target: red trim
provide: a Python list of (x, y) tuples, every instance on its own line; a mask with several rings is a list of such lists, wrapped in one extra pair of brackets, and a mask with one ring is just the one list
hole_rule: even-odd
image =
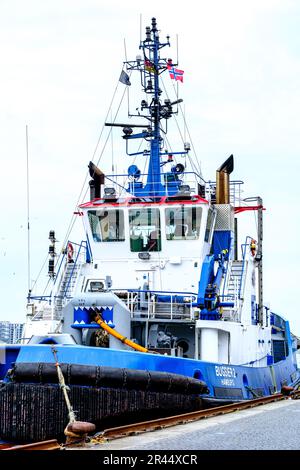
[(263, 209), (261, 210), (266, 210), (262, 205), (258, 205), (256, 206), (252, 206), (236, 207), (235, 206), (234, 211), (236, 214), (241, 212)]
[[(205, 199), (198, 195), (194, 195), (192, 200), (179, 200), (169, 201), (167, 196), (162, 197), (160, 201), (155, 203), (156, 202), (129, 202), (133, 199), (132, 197), (124, 199), (123, 202), (110, 202), (106, 200), (99, 198), (93, 200), (82, 204), (78, 207), (83, 208), (94, 208), (123, 206), (133, 206), (137, 205), (142, 206), (154, 206), (181, 204), (188, 205), (199, 204), (203, 203), (208, 204), (209, 202)], [(103, 204), (95, 203), (96, 201), (100, 201), (103, 200)]]

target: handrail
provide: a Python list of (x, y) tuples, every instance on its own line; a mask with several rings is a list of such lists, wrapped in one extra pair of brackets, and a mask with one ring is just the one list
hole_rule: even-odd
[[(61, 259), (58, 270), (55, 277), (54, 284), (55, 285), (57, 281), (61, 268), (63, 264), (63, 262), (66, 256), (66, 254), (65, 250), (62, 250), (61, 254), (61, 256), (62, 254)], [(59, 258), (57, 263), (58, 264), (59, 262)]]
[(154, 294), (158, 293), (161, 294), (182, 295), (187, 295), (185, 296), (193, 295), (197, 297), (198, 294), (194, 292), (173, 291), (168, 291), (162, 290), (164, 291), (151, 290), (133, 289), (116, 289), (114, 290), (118, 291), (122, 290), (130, 292), (135, 292), (139, 293), (140, 292), (144, 292)]
[(246, 247), (249, 246), (250, 246), (251, 240), (254, 238), (250, 236), (246, 236), (246, 238), (244, 244), (241, 244), (242, 258), (242, 267), (240, 279), (239, 294), (239, 299), (241, 298), (241, 294), (243, 281), (243, 277), (245, 268), (246, 260)]
[(72, 279), (77, 262), (82, 249), (87, 250), (87, 240), (82, 240), (80, 244), (69, 240), (67, 241), (66, 248), (70, 242), (74, 246), (79, 246), (76, 256), (71, 273), (70, 274), (67, 285), (64, 290), (62, 294), (52, 296), (53, 288), (57, 286), (56, 292), (58, 292), (59, 286), (63, 279), (65, 271), (61, 274), (63, 264), (67, 255), (67, 251), (65, 247), (62, 251), (55, 266), (60, 265), (56, 274), (50, 295), (30, 295), (28, 298), (28, 303), (32, 300), (47, 301), (51, 306), (51, 300), (61, 299), (68, 296), (66, 294), (69, 288), (71, 280)]
[[(57, 273), (55, 277), (54, 285), (56, 284), (60, 270), (62, 266), (63, 262), (67, 255), (67, 248), (69, 243), (70, 243), (75, 246), (78, 246), (80, 252), (80, 249), (83, 243), (88, 243), (84, 240), (83, 239), (79, 245), (79, 243), (68, 240), (66, 244), (66, 248), (63, 248), (61, 252), (61, 258), (59, 258), (56, 264), (56, 266), (59, 262), (60, 259), (60, 262), (59, 267)], [(86, 247), (85, 247), (86, 249), (88, 248)]]
[(225, 294), (225, 289), (227, 286), (227, 278), (229, 270), (228, 268), (229, 266), (230, 261), (232, 261), (233, 247), (232, 240), (233, 242), (233, 238), (234, 237), (230, 236), (230, 250), (227, 262), (225, 269), (225, 276), (223, 286), (223, 297)]
[[(79, 246), (78, 244), (76, 245), (80, 247), (79, 248), (73, 265), (73, 267), (69, 276), (68, 282), (63, 292), (63, 297), (65, 297), (70, 285), (73, 275), (81, 250), (84, 246), (85, 249), (87, 249), (85, 240), (82, 240)], [(69, 241), (67, 244), (68, 245)], [(85, 243), (85, 247), (84, 245)]]
[[(198, 305), (194, 302), (197, 298), (197, 293), (185, 292), (161, 291), (147, 290), (137, 289), (139, 290), (131, 289), (115, 289), (119, 292), (123, 290), (127, 293), (127, 305), (133, 317), (134, 313), (134, 305), (138, 304), (139, 302), (144, 303), (147, 307), (148, 316), (158, 314), (160, 313), (155, 311), (155, 304), (164, 305), (170, 305), (170, 316), (172, 321), (173, 315), (173, 305), (179, 305), (184, 307), (188, 306), (190, 310), (189, 315), (192, 321), (193, 319), (193, 307)], [(159, 302), (159, 299), (157, 302), (156, 296), (162, 294), (165, 296), (171, 298), (166, 301)], [(137, 295), (142, 293), (145, 294), (149, 294), (148, 299), (144, 298), (145, 299), (138, 298)], [(180, 297), (182, 299), (180, 302), (176, 301), (176, 297)], [(187, 297), (186, 301), (181, 297)]]

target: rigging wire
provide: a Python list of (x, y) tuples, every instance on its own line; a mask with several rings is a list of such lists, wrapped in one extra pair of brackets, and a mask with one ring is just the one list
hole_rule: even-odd
[[(111, 158), (112, 162), (111, 163), (112, 165), (111, 170), (112, 168), (112, 172), (113, 176), (115, 174), (114, 159), (114, 153), (113, 136), (113, 129), (111, 132), (111, 153), (112, 151)], [(112, 119), (112, 110), (111, 112), (111, 121)]]
[[(85, 198), (88, 191), (87, 187), (84, 193), (84, 190), (89, 174), (87, 171), (85, 179), (83, 184), (75, 207), (75, 212), (81, 200)], [(62, 246), (66, 246), (65, 245), (74, 226), (76, 219), (76, 215), (73, 214), (70, 221), (64, 241)], [(100, 162), (109, 139), (112, 131), (112, 126), (109, 131), (103, 147), (99, 157), (97, 161), (96, 166), (98, 166)], [(95, 149), (93, 153), (92, 160), (95, 156), (106, 124), (103, 124), (100, 135), (97, 142)], [(108, 111), (106, 115), (105, 120), (106, 121), (108, 117), (111, 110), (112, 105), (119, 83), (119, 79), (118, 81)], [(114, 117), (113, 122), (115, 122), (117, 116), (124, 98), (126, 91), (126, 87), (122, 95), (121, 100), (118, 107)]]
[[(194, 148), (192, 142), (191, 143), (198, 165), (198, 168), (197, 168), (190, 155), (188, 154), (189, 161), (192, 168), (198, 175), (199, 172), (199, 176), (202, 178), (201, 170), (201, 166), (199, 162)], [(175, 115), (173, 115), (179, 133), (183, 144), (185, 143), (180, 127)], [(169, 99), (169, 96), (163, 80), (161, 80), (166, 95)], [(187, 125), (185, 120), (184, 119), (185, 130), (188, 130)], [(167, 136), (165, 136), (165, 137), (168, 142)], [(180, 108), (182, 114), (182, 110), (180, 106)], [(188, 131), (189, 136), (190, 138), (190, 135)]]
[[(120, 83), (118, 79), (112, 98), (110, 102), (108, 110), (95, 147), (92, 156), (91, 160), (93, 160), (97, 152), (103, 133), (105, 127), (105, 123), (111, 111), (112, 105), (114, 100)], [(88, 191), (88, 189), (84, 190), (86, 186), (87, 180), (89, 176), (89, 172), (87, 170), (86, 175), (79, 194), (74, 210), (74, 212), (76, 211), (81, 201), (81, 200), (85, 198)], [(74, 226), (77, 219), (75, 214), (73, 213), (70, 219), (66, 234), (62, 244), (62, 249), (67, 243), (69, 236), (72, 231)], [(112, 128), (111, 128), (106, 139), (103, 147), (97, 162), (97, 167), (102, 157), (108, 141), (111, 134)], [(32, 287), (32, 291), (36, 285), (39, 278), (44, 268), (48, 258), (48, 254), (46, 259), (42, 266), (36, 279)], [(127, 86), (123, 92), (123, 93), (113, 121), (114, 123), (117, 116), (124, 98)], [(44, 289), (43, 296), (46, 291), (49, 285), (49, 279)], [(57, 259), (56, 266), (59, 260), (59, 256)]]
[(41, 274), (47, 262), (48, 258), (48, 252), (46, 256), (46, 257), (38, 274), (37, 278), (35, 279), (31, 289), (32, 290), (34, 289)]
[[(197, 171), (202, 179), (202, 175), (201, 164), (199, 160), (192, 140), (188, 125), (187, 124), (185, 114), (183, 113), (181, 104), (179, 102), (179, 108), (181, 113), (183, 117), (185, 129), (187, 131), (190, 141), (191, 146), (193, 150), (198, 167)], [(178, 123), (175, 115), (174, 114), (174, 118), (179, 132), (183, 143), (184, 143), (183, 136)], [(163, 85), (164, 91), (168, 97), (168, 93), (165, 86), (163, 78), (161, 76), (161, 81)], [(178, 97), (178, 93), (177, 95), (174, 83), (172, 83), (173, 90), (177, 100)]]
[(27, 193), (27, 262), (28, 288), (28, 292), (30, 292), (31, 277), (30, 266), (30, 213), (30, 207), (29, 186), (29, 156), (28, 135), (28, 127), (26, 124), (26, 165)]

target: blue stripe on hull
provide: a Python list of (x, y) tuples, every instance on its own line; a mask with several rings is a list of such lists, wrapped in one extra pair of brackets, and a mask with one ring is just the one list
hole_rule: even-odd
[[(269, 395), (275, 391), (279, 391), (284, 383), (294, 386), (300, 379), (300, 374), (295, 366), (293, 357), (291, 354), (284, 360), (267, 367), (254, 367), (203, 362), (191, 359), (130, 351), (124, 351), (94, 347), (79, 346), (55, 345), (59, 361), (63, 363), (74, 363), (88, 365), (108, 366), (133, 369), (162, 371), (175, 373), (204, 380), (209, 388), (210, 392), (209, 397), (214, 398), (221, 398), (216, 395), (215, 388), (227, 391), (224, 397), (234, 398), (234, 390), (240, 389), (241, 396), (236, 396), (236, 399), (251, 399), (258, 392), (263, 395)], [(6, 364), (2, 364), (2, 377), (5, 370), (11, 367), (11, 362), (55, 362), (50, 345), (25, 345), (18, 347), (6, 347), (7, 357)]]

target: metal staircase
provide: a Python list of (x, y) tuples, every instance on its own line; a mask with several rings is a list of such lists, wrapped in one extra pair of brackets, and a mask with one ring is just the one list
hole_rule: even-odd
[(55, 307), (56, 317), (60, 317), (60, 313), (66, 302), (66, 300), (72, 297), (77, 280), (80, 267), (78, 264), (71, 263), (67, 263), (65, 270), (60, 283), (59, 289), (55, 297)]
[(247, 263), (245, 260), (233, 260), (231, 266), (227, 283), (226, 283), (224, 291), (224, 297), (228, 300), (234, 303), (234, 308), (224, 308), (222, 316), (224, 320), (236, 321), (240, 321), (240, 317), (241, 309), (243, 303), (244, 287), (244, 281), (246, 273)]
[(237, 298), (241, 300), (243, 299), (242, 287), (243, 281), (242, 276), (243, 278), (243, 261), (233, 260), (231, 268), (229, 278), (227, 286), (227, 290), (226, 294), (234, 299)]

